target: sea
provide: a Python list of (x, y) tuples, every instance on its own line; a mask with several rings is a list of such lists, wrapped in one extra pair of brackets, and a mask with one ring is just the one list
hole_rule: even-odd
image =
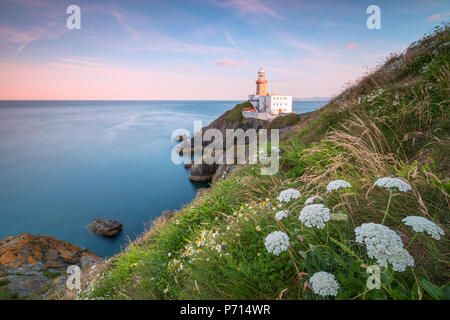
[[(0, 239), (24, 233), (50, 235), (88, 249), (103, 257), (108, 257), (117, 253), (146, 229), (163, 210), (176, 210), (187, 204), (194, 198), (197, 189), (209, 185), (188, 181), (189, 171), (181, 165), (173, 164), (170, 153), (177, 143), (170, 138), (174, 129), (186, 129), (193, 133), (195, 119), (200, 121), (206, 126), (224, 112), (242, 101), (203, 101), (0, 101)], [(87, 227), (97, 216), (119, 220), (123, 225), (122, 233), (112, 238), (104, 238), (90, 232)], [(327, 101), (295, 101), (293, 108), (298, 113), (313, 111), (325, 105)]]

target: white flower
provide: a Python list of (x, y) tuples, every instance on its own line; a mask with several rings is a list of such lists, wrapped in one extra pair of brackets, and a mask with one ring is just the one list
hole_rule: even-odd
[(411, 187), (409, 183), (401, 179), (397, 178), (384, 177), (377, 180), (374, 184), (376, 186), (380, 186), (378, 187), (389, 189), (389, 190), (396, 189), (403, 192), (410, 191)]
[(320, 202), (325, 200), (322, 197), (318, 196), (314, 196), (309, 198), (305, 201), (305, 205), (313, 204), (316, 201)]
[(405, 224), (406, 225), (411, 226), (414, 231), (417, 232), (423, 232), (425, 231), (435, 239), (440, 241), (441, 235), (442, 235), (446, 234), (444, 232), (438, 225), (431, 221), (423, 217), (417, 216), (408, 216), (402, 220)]
[(343, 188), (350, 188), (352, 187), (350, 183), (344, 180), (334, 180), (327, 185), (327, 191), (330, 192)]
[(356, 238), (356, 242), (361, 243), (366, 245), (367, 253), (370, 258), (375, 258), (380, 266), (387, 267), (389, 262), (391, 263), (394, 271), (404, 271), (407, 266), (414, 266), (414, 260), (407, 251), (403, 248), (403, 244), (401, 239), (396, 232), (383, 225), (372, 223), (365, 223), (355, 229)]
[(287, 217), (288, 215), (288, 211), (286, 210), (281, 210), (283, 211), (278, 211), (275, 215), (275, 219), (279, 221), (282, 219)]
[(300, 193), (298, 190), (292, 189), (288, 189), (283, 191), (282, 191), (277, 199), (281, 202), (288, 202), (292, 199), (295, 199), (300, 197)]
[(330, 221), (330, 210), (322, 204), (313, 204), (304, 207), (300, 213), (299, 220), (304, 223), (308, 227), (316, 227), (320, 229), (325, 228), (325, 222)]
[(406, 249), (402, 249), (394, 255), (389, 255), (391, 256), (387, 257), (387, 261), (392, 264), (393, 270), (401, 272), (405, 271), (407, 266), (414, 266), (414, 260), (413, 258)]
[(338, 294), (339, 284), (335, 279), (335, 275), (322, 271), (316, 273), (310, 278), (310, 282), (312, 286), (314, 293), (322, 296), (326, 296), (330, 295), (335, 296)]
[(271, 233), (264, 239), (264, 243), (268, 251), (269, 252), (273, 253), (278, 256), (281, 252), (286, 251), (289, 245), (289, 238), (287, 234), (283, 232), (279, 231), (275, 231)]

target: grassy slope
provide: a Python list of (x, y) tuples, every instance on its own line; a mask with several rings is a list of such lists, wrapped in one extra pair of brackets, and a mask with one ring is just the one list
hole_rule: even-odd
[[(363, 78), (305, 121), (296, 125), (281, 144), (281, 171), (275, 176), (259, 176), (259, 166), (243, 166), (232, 177), (218, 182), (207, 192), (168, 221), (157, 219), (150, 230), (102, 268), (82, 296), (93, 298), (145, 299), (316, 299), (307, 281), (314, 272), (323, 271), (333, 273), (341, 285), (337, 299), (370, 299), (385, 298), (394, 299), (443, 298), (449, 281), (448, 236), (450, 183), (449, 178), (449, 49), (436, 49), (450, 40), (448, 25), (410, 46), (404, 54), (391, 56), (378, 70)], [(365, 267), (374, 263), (367, 256), (365, 248), (354, 241), (354, 228), (365, 222), (381, 223), (389, 192), (373, 186), (374, 181), (383, 176), (401, 177), (410, 183), (413, 191), (394, 193), (386, 225), (407, 239), (414, 235), (400, 220), (409, 215), (424, 216), (441, 226), (447, 234), (439, 241), (421, 233), (408, 250), (415, 259), (415, 267), (402, 272), (382, 269), (382, 289), (365, 291), (367, 276)], [(323, 230), (305, 228), (297, 219), (306, 198), (314, 195), (326, 197), (326, 205), (334, 212), (345, 212), (351, 218), (344, 222), (331, 221)], [(290, 235), (291, 248), (277, 256), (266, 251), (263, 240), (269, 233), (281, 229)], [(285, 206), (292, 214), (278, 223), (274, 218), (277, 195), (286, 188), (297, 188), (303, 196)], [(326, 184), (335, 179), (346, 179), (353, 187), (341, 193), (326, 194)], [(202, 241), (202, 229), (204, 242), (211, 243), (185, 258), (190, 243), (196, 249), (196, 241)], [(217, 233), (215, 239), (210, 241), (210, 230)], [(222, 244), (220, 254), (215, 246)]]

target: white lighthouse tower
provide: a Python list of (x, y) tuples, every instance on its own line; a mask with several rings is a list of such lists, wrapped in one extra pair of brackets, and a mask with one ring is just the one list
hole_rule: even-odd
[(243, 111), (243, 116), (249, 118), (255, 118), (269, 121), (279, 115), (288, 114), (292, 113), (292, 96), (274, 95), (267, 92), (267, 85), (268, 81), (266, 78), (265, 70), (261, 67), (258, 72), (256, 83), (256, 94), (250, 94), (248, 97), (249, 102), (253, 105), (253, 110), (247, 110)]

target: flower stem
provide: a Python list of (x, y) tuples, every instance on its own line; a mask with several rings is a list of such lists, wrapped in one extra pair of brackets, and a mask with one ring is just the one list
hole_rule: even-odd
[(340, 196), (340, 201), (341, 199), (343, 213), (346, 214), (345, 207), (345, 203), (343, 199), (342, 194), (338, 195)]
[(384, 216), (381, 223), (383, 226), (384, 224), (384, 222), (387, 216), (389, 209), (391, 201), (392, 195), (392, 190), (390, 190), (390, 192), (388, 202), (385, 213), (384, 212)]
[(411, 239), (405, 248), (406, 249), (408, 249), (413, 242), (416, 238), (418, 236), (419, 232), (416, 232), (412, 239)]

